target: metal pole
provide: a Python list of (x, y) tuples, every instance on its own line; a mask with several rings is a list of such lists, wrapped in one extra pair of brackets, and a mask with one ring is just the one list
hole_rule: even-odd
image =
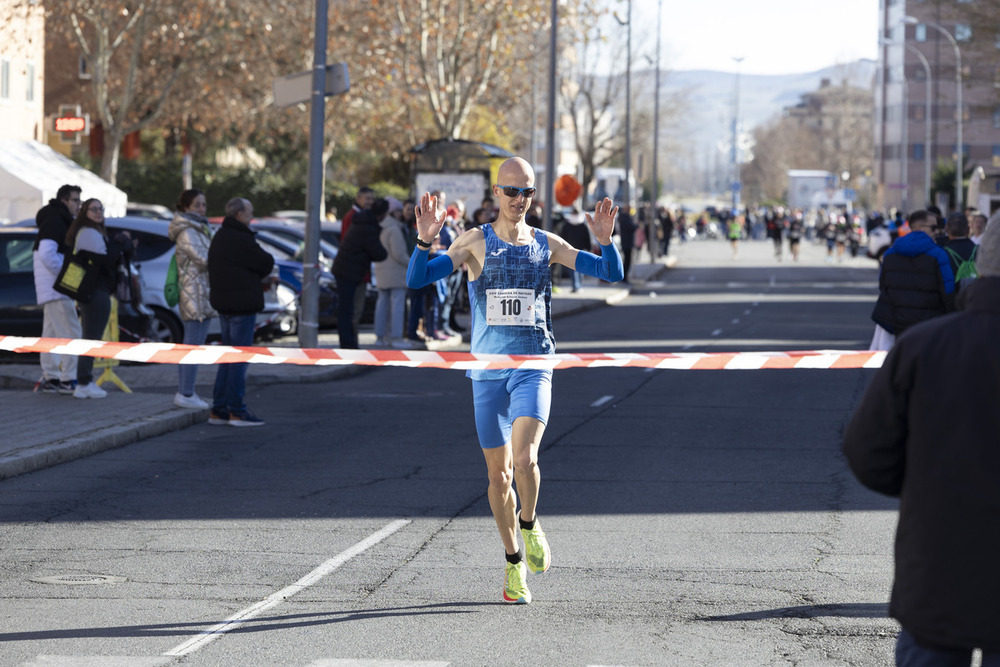
[[(655, 70), (656, 79), (654, 89), (654, 130), (652, 165), (652, 211), (654, 220), (658, 220), (659, 177), (658, 172), (659, 118), (660, 91), (661, 28), (662, 0), (658, 0), (657, 7), (656, 65)], [(659, 245), (656, 241), (655, 235), (647, 234), (651, 256), (654, 261), (658, 258)], [(646, 231), (655, 231), (655, 223), (651, 229)], [(664, 230), (665, 235), (668, 230)]]
[(300, 296), (298, 336), (300, 347), (315, 348), (318, 340), (319, 252), (320, 215), (324, 182), (322, 157), (324, 133), (326, 85), (326, 50), (328, 30), (328, 0), (316, 0), (313, 73), (310, 116), (309, 154), (304, 257), (303, 262), (303, 288)]
[(554, 198), (556, 161), (556, 134), (555, 130), (558, 123), (558, 116), (556, 104), (557, 41), (558, 11), (558, 0), (551, 0), (551, 26), (549, 64), (548, 119), (546, 131), (546, 191), (544, 217), (544, 226), (547, 231), (553, 231), (552, 213), (555, 202)]
[(731, 179), (730, 185), (731, 193), (732, 214), (737, 216), (740, 203), (740, 176), (738, 139), (738, 127), (740, 96), (740, 67), (743, 57), (734, 57), (737, 66), (734, 87), (734, 106), (732, 124)]
[(629, 214), (631, 214), (631, 141), (631, 92), (632, 20), (632, 0), (628, 0), (627, 20), (626, 97), (626, 137), (625, 160), (625, 201)]
[(928, 206), (931, 201), (930, 196), (930, 186), (932, 170), (931, 151), (932, 96), (931, 79), (931, 71), (929, 63), (927, 59), (920, 50), (911, 45), (907, 44), (906, 48), (918, 56), (925, 71), (925, 145), (924, 152), (925, 163), (924, 186), (924, 197)]
[(909, 214), (908, 201), (909, 190), (908, 171), (909, 156), (908, 143), (909, 107), (909, 94), (908, 81), (905, 75), (905, 65), (902, 74), (903, 96), (902, 103), (901, 144), (901, 177), (902, 185), (901, 208), (905, 215)]
[[(957, 41), (951, 33), (939, 24), (928, 21), (922, 21), (927, 26), (933, 28), (945, 36), (951, 44), (954, 50), (956, 59), (956, 83), (957, 129), (956, 166), (956, 186), (955, 211), (961, 212), (963, 208), (963, 190), (964, 178), (963, 169), (964, 165), (963, 146), (963, 125), (964, 117), (961, 54)], [(905, 17), (904, 22), (908, 23), (921, 22), (911, 17)]]

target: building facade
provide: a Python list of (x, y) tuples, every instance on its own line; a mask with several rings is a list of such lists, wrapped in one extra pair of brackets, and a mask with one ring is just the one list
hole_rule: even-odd
[(1000, 206), (1000, 193), (985, 192), (970, 203), (967, 185), (962, 188), (959, 201), (943, 192), (932, 198), (934, 172), (940, 163), (953, 167), (961, 154), (965, 173), (982, 166), (988, 175), (1000, 171), (1000, 98), (998, 60), (1000, 56), (1000, 17), (987, 20), (989, 0), (880, 0), (880, 47), (874, 109), (875, 181), (878, 187), (877, 206), (907, 211), (935, 204), (946, 212), (960, 205), (994, 209)]
[(0, 138), (43, 141), (45, 136), (44, 111), (45, 20), (43, 8), (38, 0), (0, 0), (0, 16), (5, 17), (0, 28)]

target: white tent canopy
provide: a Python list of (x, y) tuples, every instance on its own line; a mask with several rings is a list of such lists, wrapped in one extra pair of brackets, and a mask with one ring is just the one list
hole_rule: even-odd
[(28, 218), (34, 218), (38, 210), (50, 200), (56, 197), (56, 193), (63, 184), (81, 186), (83, 199), (95, 197), (101, 200), (107, 217), (124, 216), (126, 211), (127, 194), (48, 146), (39, 142), (10, 139), (0, 139), (0, 221), (14, 222)]

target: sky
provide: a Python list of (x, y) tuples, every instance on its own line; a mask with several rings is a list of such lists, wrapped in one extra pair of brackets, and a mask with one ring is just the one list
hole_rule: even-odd
[[(809, 72), (863, 58), (877, 59), (879, 0), (699, 0), (662, 0), (662, 67), (676, 70), (706, 69), (731, 72), (736, 71), (735, 57), (744, 57), (738, 71), (749, 74), (783, 74)], [(656, 0), (633, 0), (633, 23), (637, 28), (633, 35), (634, 47), (640, 31), (646, 30), (643, 51), (655, 56)], [(621, 0), (619, 12), (623, 19), (626, 11)]]

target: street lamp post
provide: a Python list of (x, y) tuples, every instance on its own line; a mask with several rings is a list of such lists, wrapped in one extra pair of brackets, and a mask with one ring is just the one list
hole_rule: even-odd
[(731, 179), (730, 186), (732, 198), (732, 215), (738, 215), (740, 200), (741, 179), (739, 158), (738, 137), (739, 112), (740, 100), (740, 67), (743, 57), (732, 57), (737, 66), (734, 87), (734, 105), (732, 123), (731, 172)]
[(655, 70), (656, 78), (654, 89), (654, 127), (652, 173), (653, 182), (652, 187), (652, 199), (654, 216), (656, 213), (659, 194), (658, 163), (659, 121), (660, 88), (661, 26), (662, 0), (657, 1), (657, 25), (656, 58)]
[(925, 162), (924, 185), (924, 196), (927, 203), (930, 204), (931, 160), (931, 141), (932, 103), (931, 70), (927, 59), (920, 50), (910, 45), (906, 45), (906, 48), (917, 55), (925, 71), (925, 141), (924, 154)]
[(957, 41), (952, 34), (939, 24), (933, 22), (923, 21), (913, 16), (905, 16), (903, 20), (905, 24), (914, 25), (922, 23), (938, 31), (946, 37), (954, 49), (956, 61), (956, 89), (957, 123), (956, 177), (956, 203), (955, 210), (960, 212), (963, 207), (963, 120), (964, 113), (962, 94), (962, 76), (961, 53)]
[(631, 213), (631, 108), (631, 62), (632, 50), (631, 46), (632, 30), (632, 1), (628, 0), (627, 7), (627, 18), (623, 21), (615, 12), (614, 16), (619, 24), (627, 27), (626, 80), (626, 103), (625, 161), (625, 172), (624, 195), (626, 209)]

